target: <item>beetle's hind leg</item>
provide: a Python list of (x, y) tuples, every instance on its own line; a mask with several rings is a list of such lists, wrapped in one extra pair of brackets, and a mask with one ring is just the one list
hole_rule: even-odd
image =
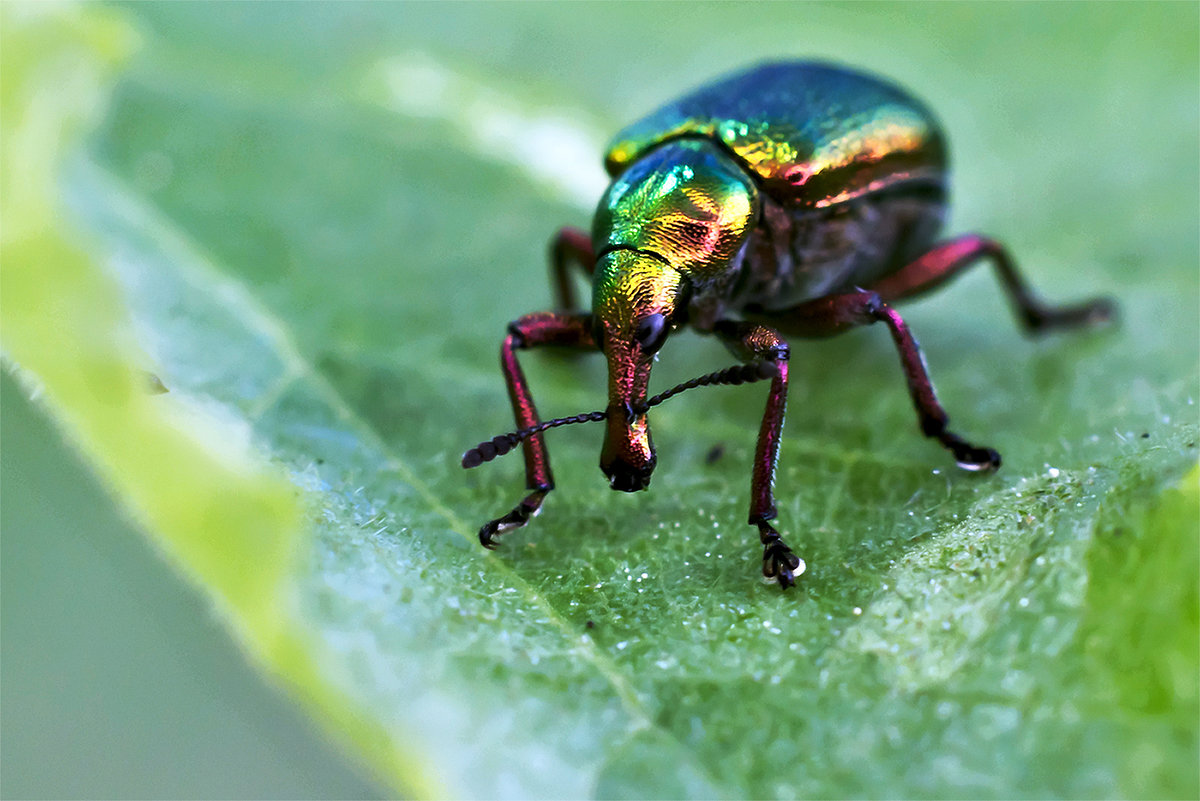
[(887, 325), (900, 356), (909, 392), (919, 419), (921, 430), (926, 436), (937, 440), (952, 453), (959, 467), (976, 472), (994, 470), (1001, 465), (1001, 457), (994, 449), (973, 445), (948, 429), (948, 416), (938, 401), (918, 344), (900, 315), (884, 301), (876, 291), (864, 291), (823, 297), (785, 310), (772, 312), (768, 318), (786, 332), (808, 337), (822, 337), (834, 335), (858, 326), (881, 322)]
[(1033, 335), (1056, 329), (1095, 325), (1116, 319), (1116, 305), (1108, 298), (1097, 298), (1078, 304), (1056, 306), (1044, 303), (1035, 296), (1001, 244), (977, 235), (966, 235), (939, 245), (905, 266), (868, 287), (889, 302), (921, 295), (939, 286), (962, 270), (983, 260), (990, 260), (1017, 315), (1025, 330)]
[(787, 391), (789, 346), (779, 333), (768, 326), (752, 323), (723, 320), (716, 324), (713, 331), (736, 356), (746, 362), (769, 362), (775, 367), (757, 443), (752, 478), (749, 523), (758, 527), (763, 550), (762, 572), (766, 578), (776, 580), (784, 591), (795, 583), (795, 578), (805, 572), (805, 563), (793, 552), (770, 522), (777, 516), (773, 493), (774, 477), (785, 412)]
[[(590, 315), (576, 314), (559, 314), (547, 312), (527, 315), (511, 323), (501, 347), (500, 360), (518, 429), (531, 428), (540, 422), (528, 384), (517, 358), (517, 350), (538, 346), (552, 345), (584, 350), (595, 349)], [(509, 530), (523, 526), (538, 512), (545, 497), (555, 486), (547, 452), (541, 433), (524, 439), (522, 445), (525, 462), (526, 484), (529, 494), (508, 513), (485, 524), (479, 531), (479, 538), (482, 545), (490, 549), (497, 547), (496, 537)]]
[(574, 312), (578, 310), (576, 293), (569, 270), (572, 264), (577, 264), (590, 279), (595, 269), (596, 258), (590, 235), (581, 229), (570, 227), (564, 227), (557, 232), (550, 244), (550, 267), (552, 288), (555, 294), (556, 309), (566, 312)]

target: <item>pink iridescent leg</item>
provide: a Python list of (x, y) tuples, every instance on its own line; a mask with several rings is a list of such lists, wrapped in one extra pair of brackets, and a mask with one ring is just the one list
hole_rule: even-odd
[(590, 235), (578, 228), (565, 227), (558, 231), (551, 243), (550, 252), (551, 281), (556, 297), (557, 309), (571, 313), (578, 309), (575, 289), (568, 271), (572, 263), (577, 264), (589, 278), (594, 272), (596, 259)]
[[(559, 314), (546, 312), (527, 315), (510, 324), (509, 331), (502, 344), (500, 356), (501, 364), (518, 430), (538, 425), (540, 420), (526, 380), (517, 358), (516, 350), (539, 346), (550, 345), (584, 350), (597, 348), (591, 332), (591, 316), (581, 314)], [(522, 526), (539, 511), (544, 498), (555, 486), (542, 434), (527, 438), (522, 444), (526, 474), (526, 488), (531, 491), (511, 512), (484, 525), (479, 532), (480, 543), (489, 548), (496, 548), (495, 536)]]
[(764, 550), (762, 572), (765, 577), (776, 580), (785, 591), (805, 569), (804, 563), (782, 539), (770, 522), (777, 516), (773, 493), (774, 476), (786, 407), (789, 347), (785, 340), (773, 329), (761, 324), (720, 320), (713, 330), (734, 354), (745, 362), (771, 362), (776, 369), (771, 385), (757, 443), (752, 478), (749, 523), (758, 527)]
[(826, 296), (774, 314), (769, 318), (776, 322), (781, 330), (804, 337), (826, 337), (860, 326), (882, 321), (887, 325), (900, 356), (909, 392), (918, 415), (921, 429), (925, 436), (936, 439), (951, 452), (961, 468), (973, 471), (994, 470), (1001, 465), (1001, 457), (994, 449), (973, 445), (947, 429), (948, 416), (938, 401), (917, 342), (899, 314), (882, 300), (879, 294), (873, 291), (860, 291), (846, 294)]
[(883, 300), (890, 302), (920, 295), (939, 286), (962, 270), (983, 260), (990, 260), (994, 266), (1016, 314), (1027, 332), (1036, 334), (1060, 328), (1097, 324), (1114, 319), (1116, 315), (1115, 303), (1102, 297), (1075, 305), (1057, 306), (1048, 305), (1037, 299), (1014, 265), (1004, 248), (996, 242), (977, 235), (967, 235), (939, 245), (896, 272), (868, 287), (879, 294)]

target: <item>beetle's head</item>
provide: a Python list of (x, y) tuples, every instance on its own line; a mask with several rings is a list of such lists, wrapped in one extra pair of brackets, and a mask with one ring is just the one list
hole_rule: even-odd
[(601, 468), (608, 477), (612, 488), (629, 492), (647, 488), (656, 459), (644, 408), (652, 364), (669, 333), (680, 321), (678, 312), (686, 283), (679, 272), (652, 254), (622, 249), (604, 254), (597, 266), (594, 300), (595, 333), (608, 361), (607, 433), (601, 456)]
[(631, 492), (645, 488), (656, 463), (645, 411), (639, 412), (645, 400), (652, 363), (669, 332), (686, 321), (689, 296), (718, 285), (728, 285), (739, 266), (739, 255), (757, 216), (757, 191), (742, 168), (716, 144), (705, 140), (681, 140), (666, 143), (641, 157), (613, 181), (597, 209), (593, 237), (601, 254), (596, 267), (593, 297), (593, 311), (597, 340), (607, 356), (609, 375), (606, 437), (600, 463), (613, 488)]

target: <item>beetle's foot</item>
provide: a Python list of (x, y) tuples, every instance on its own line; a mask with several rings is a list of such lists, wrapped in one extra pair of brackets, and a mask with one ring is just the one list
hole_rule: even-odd
[(1118, 317), (1117, 305), (1113, 300), (1101, 297), (1084, 303), (1067, 306), (1046, 306), (1039, 304), (1031, 304), (1023, 309), (1023, 318), (1026, 329), (1033, 334), (1047, 333), (1059, 328), (1095, 327), (1115, 322)]
[(510, 530), (524, 526), (531, 518), (539, 513), (543, 499), (549, 490), (538, 490), (529, 494), (509, 513), (482, 526), (479, 532), (479, 538), (482, 545), (490, 550), (494, 550), (498, 545), (496, 537)]
[(936, 436), (944, 446), (952, 452), (958, 467), (971, 472), (990, 472), (999, 468), (1002, 462), (1000, 454), (995, 450), (991, 448), (975, 446), (949, 431), (944, 431)]
[(807, 566), (782, 539), (777, 531), (767, 521), (757, 522), (764, 548), (762, 570), (764, 577), (778, 581), (781, 589), (785, 590), (794, 585), (796, 578), (805, 572)]

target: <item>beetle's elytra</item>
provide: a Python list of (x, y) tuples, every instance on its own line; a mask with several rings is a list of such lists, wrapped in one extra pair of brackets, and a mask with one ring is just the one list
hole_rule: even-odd
[[(647, 411), (675, 393), (699, 385), (771, 380), (754, 459), (749, 516), (764, 546), (762, 574), (787, 589), (806, 568), (770, 523), (776, 516), (772, 486), (786, 403), (789, 348), (784, 336), (821, 337), (879, 321), (886, 325), (898, 351), (921, 430), (948, 449), (962, 469), (988, 472), (1001, 464), (995, 449), (974, 446), (949, 430), (916, 342), (892, 303), (933, 290), (968, 266), (985, 261), (992, 263), (1025, 331), (1032, 333), (1111, 320), (1115, 307), (1104, 298), (1066, 307), (1048, 306), (1036, 299), (1000, 244), (973, 234), (937, 241), (948, 200), (944, 136), (928, 109), (902, 90), (876, 77), (819, 62), (768, 63), (717, 81), (667, 105), (618, 134), (604, 160), (612, 182), (599, 203), (591, 233), (563, 228), (551, 243), (551, 275), (560, 310), (526, 315), (511, 323), (501, 348), (501, 364), (519, 431), (482, 444), (463, 455), (463, 467), (471, 467), (523, 444), (528, 494), (513, 510), (481, 527), (481, 544), (494, 548), (497, 535), (528, 523), (554, 485), (542, 431), (574, 422), (607, 421), (600, 466), (616, 491), (645, 490), (656, 463)], [(608, 365), (608, 401), (604, 410), (541, 423), (516, 351), (546, 345), (605, 353)], [(684, 326), (718, 337), (744, 364), (685, 383), (654, 398), (646, 398), (653, 359), (671, 333)], [(594, 281), (592, 311), (578, 312), (568, 270), (575, 263)]]

